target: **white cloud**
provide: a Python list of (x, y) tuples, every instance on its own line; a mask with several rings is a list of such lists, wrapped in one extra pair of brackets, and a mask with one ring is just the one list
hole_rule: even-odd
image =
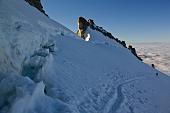
[(137, 53), (141, 56), (145, 63), (150, 64), (148, 65), (155, 64), (156, 68), (161, 71), (169, 75), (170, 75), (170, 43), (138, 43), (134, 44), (134, 45), (137, 50)]

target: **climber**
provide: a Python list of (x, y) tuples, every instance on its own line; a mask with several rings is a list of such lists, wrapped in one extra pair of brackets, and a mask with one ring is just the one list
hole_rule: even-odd
[(155, 65), (153, 64), (151, 64), (152, 68), (156, 69), (155, 68)]

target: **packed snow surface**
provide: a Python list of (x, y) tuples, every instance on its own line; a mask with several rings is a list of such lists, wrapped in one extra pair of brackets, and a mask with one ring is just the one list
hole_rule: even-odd
[(89, 41), (85, 41), (76, 36), (75, 34), (60, 24), (50, 19), (42, 14), (23, 0), (0, 0), (0, 113), (170, 113), (170, 77), (163, 74), (140, 61), (127, 49), (116, 42), (107, 38), (100, 33), (89, 28), (86, 30), (90, 37)]
[(134, 44), (135, 48), (137, 49), (137, 53), (141, 56), (145, 63), (150, 64), (148, 65), (154, 64), (157, 69), (169, 75), (170, 77), (170, 41), (169, 43), (167, 42), (163, 42), (161, 43), (138, 43)]

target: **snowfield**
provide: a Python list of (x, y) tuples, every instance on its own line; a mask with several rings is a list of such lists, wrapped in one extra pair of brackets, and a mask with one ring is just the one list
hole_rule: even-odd
[(76, 36), (73, 32), (60, 24), (50, 19), (42, 14), (23, 0), (0, 0), (0, 113), (170, 113), (170, 77), (152, 68), (146, 64), (140, 61), (127, 49), (113, 40), (109, 39), (100, 33), (89, 28), (86, 33), (90, 35), (90, 41), (85, 41)]
[(133, 45), (136, 47), (137, 51), (137, 53), (141, 56), (145, 63), (150, 64), (148, 65), (155, 64), (155, 67), (159, 70), (165, 73), (170, 76), (170, 43), (166, 42), (168, 43), (163, 42), (165, 43), (138, 43)]

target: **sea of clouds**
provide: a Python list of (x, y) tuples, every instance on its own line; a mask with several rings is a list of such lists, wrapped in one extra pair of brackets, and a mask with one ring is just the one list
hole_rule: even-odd
[(157, 69), (169, 75), (170, 75), (170, 43), (136, 43), (132, 45), (136, 48), (137, 52), (144, 61), (145, 63), (150, 64), (148, 65), (154, 64)]

